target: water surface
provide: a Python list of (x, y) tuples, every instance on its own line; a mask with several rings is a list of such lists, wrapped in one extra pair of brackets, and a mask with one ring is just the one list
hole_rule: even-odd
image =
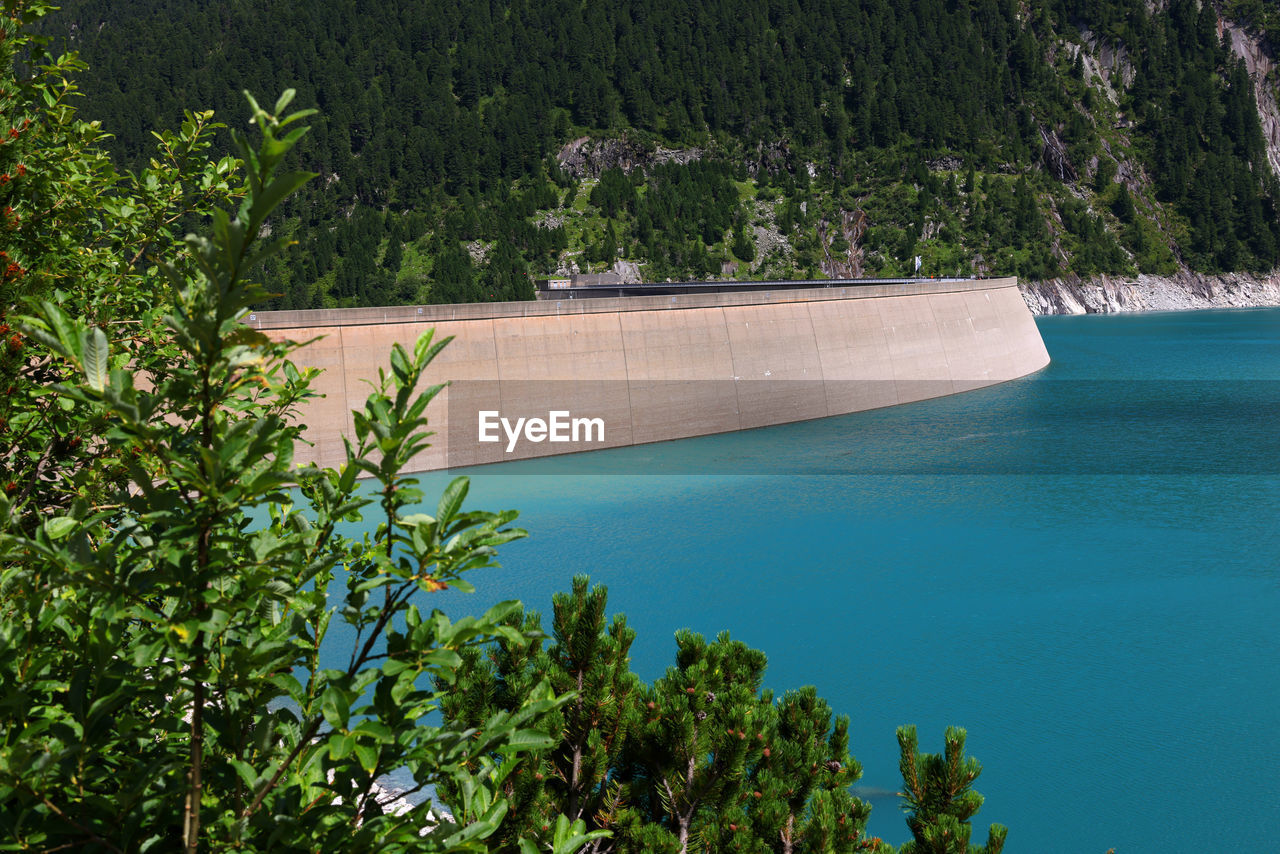
[[(961, 724), (985, 769), (977, 787), (987, 798), (976, 823), (1006, 823), (1010, 852), (1152, 852), (1269, 847), (1258, 834), (1280, 823), (1280, 679), (1276, 626), (1280, 621), (1280, 482), (1276, 416), (1280, 413), (1280, 309), (1042, 319), (1038, 322), (1053, 362), (1038, 374), (994, 388), (879, 411), (743, 433), (473, 470), (472, 508), (519, 508), (530, 538), (503, 549), (503, 569), (473, 576), (478, 594), (446, 600), (459, 615), (510, 597), (548, 613), (551, 596), (580, 572), (610, 586), (610, 602), (639, 631), (632, 664), (645, 679), (656, 678), (673, 659), (673, 632), (687, 626), (710, 636), (724, 630), (769, 654), (768, 684), (779, 691), (813, 683), (836, 710), (851, 716), (851, 751), (863, 762), (867, 787), (898, 789), (895, 727), (915, 722), (925, 749), (939, 751), (945, 725)], [(897, 844), (908, 836), (894, 798), (875, 799), (870, 831)], [(448, 478), (435, 474), (426, 480), (437, 493)]]

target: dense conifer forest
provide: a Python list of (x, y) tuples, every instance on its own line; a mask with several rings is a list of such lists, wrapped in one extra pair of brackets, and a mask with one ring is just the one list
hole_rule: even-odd
[(523, 0), (407, 4), (382, 0), (215, 0), (203, 3), (71, 0), (43, 28), (90, 63), (78, 109), (113, 133), (113, 156), (135, 169), (152, 145), (151, 129), (179, 124), (184, 108), (236, 116), (242, 89), (265, 93), (296, 85), (299, 103), (322, 111), (295, 159), (322, 175), (270, 224), (300, 241), (267, 271), (281, 307), (530, 299), (533, 278), (635, 262), (642, 279), (907, 274), (939, 275), (1014, 274), (1030, 279), (1075, 275), (1271, 270), (1280, 259), (1279, 185), (1269, 163), (1251, 75), (1231, 45), (1226, 23), (1264, 41), (1278, 24), (1272, 3), (1234, 0), (1220, 7), (1183, 0), (1048, 0), (637, 0), (624, 4)]

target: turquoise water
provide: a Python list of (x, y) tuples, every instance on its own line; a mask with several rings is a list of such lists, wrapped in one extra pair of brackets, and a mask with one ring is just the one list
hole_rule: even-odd
[[(813, 683), (836, 710), (852, 717), (851, 749), (864, 765), (863, 785), (880, 791), (899, 788), (894, 729), (905, 722), (919, 725), (924, 749), (939, 750), (945, 725), (961, 724), (985, 770), (976, 787), (987, 797), (977, 824), (1006, 823), (1010, 852), (1162, 852), (1273, 848), (1264, 835), (1280, 821), (1280, 566), (1280, 444), (1280, 310), (1039, 319), (1053, 365), (1030, 378), (959, 396), (805, 424), (473, 471), (472, 508), (519, 508), (531, 538), (503, 549), (504, 568), (473, 577), (478, 594), (444, 600), (461, 614), (510, 597), (547, 612), (552, 594), (581, 572), (609, 585), (611, 608), (625, 612), (639, 633), (632, 664), (647, 679), (672, 662), (674, 631), (687, 626), (710, 636), (724, 629), (769, 654), (768, 684), (779, 690)], [(908, 836), (894, 798), (876, 797), (869, 831), (898, 844)]]

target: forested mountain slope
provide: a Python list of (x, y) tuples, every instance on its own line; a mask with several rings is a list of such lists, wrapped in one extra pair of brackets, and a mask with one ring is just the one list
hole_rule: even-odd
[(389, 0), (213, 0), (201, 3), (70, 0), (45, 29), (90, 62), (81, 110), (116, 134), (115, 154), (127, 166), (148, 148), (151, 130), (176, 124), (185, 108), (237, 115), (242, 88), (267, 96), (294, 85), (301, 103), (323, 111), (298, 158), (323, 176), (271, 226), (301, 241), (270, 273), (284, 307), (526, 298), (532, 276), (621, 267), (647, 280), (687, 277), (894, 274), (951, 274), (1013, 274), (1032, 279), (1104, 273), (1272, 270), (1280, 259), (1279, 193), (1258, 103), (1275, 105), (1269, 62), (1248, 67), (1239, 54), (1270, 57), (1265, 37), (1277, 25), (1273, 5), (1255, 0), (1233, 0), (1224, 9), (1188, 0), (1149, 5), (1143, 0), (640, 0), (622, 4), (556, 0), (406, 3)]

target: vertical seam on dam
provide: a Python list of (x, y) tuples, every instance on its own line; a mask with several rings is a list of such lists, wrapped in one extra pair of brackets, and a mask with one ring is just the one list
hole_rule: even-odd
[(344, 432), (351, 436), (354, 432), (355, 421), (349, 396), (347, 381), (347, 371), (345, 329), (340, 327), (338, 331), (340, 375), (342, 384), (341, 389), (344, 411), (343, 422)]
[(830, 392), (826, 382), (821, 350), (813, 317), (813, 303), (806, 303), (806, 313), (814, 346), (814, 353), (820, 382), (822, 382), (825, 414), (830, 417), (833, 413), (831, 405)]
[(631, 391), (632, 381), (626, 334), (622, 324), (622, 314), (618, 312), (615, 316), (618, 325), (619, 345), (622, 352), (624, 364), (624, 375), (626, 379), (627, 401), (627, 419), (630, 434), (634, 440), (636, 429), (636, 418)]
[(497, 336), (497, 324), (494, 319), (490, 319), (489, 322), (494, 349), (494, 353), (496, 382), (496, 389), (498, 401), (498, 410), (502, 411), (503, 407), (502, 402), (502, 385), (501, 356)]
[(945, 336), (941, 334), (941, 330), (934, 305), (930, 296), (925, 296), (925, 301), (928, 308), (933, 328), (939, 332), (938, 337), (942, 360), (946, 367), (947, 375), (949, 379), (947, 383), (949, 391), (954, 391), (958, 385), (955, 374), (955, 370), (952, 364), (951, 357), (946, 345)]
[(721, 319), (727, 347), (729, 354), (731, 377), (735, 394), (735, 409), (738, 430), (742, 428), (742, 410), (739, 384), (740, 380), (737, 362), (733, 352), (732, 335), (729, 328), (729, 322), (723, 307), (719, 307), (718, 313)]

